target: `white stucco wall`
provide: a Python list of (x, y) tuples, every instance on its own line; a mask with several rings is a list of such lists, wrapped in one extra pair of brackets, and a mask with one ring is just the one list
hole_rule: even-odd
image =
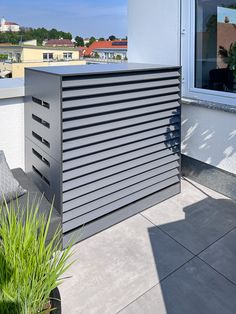
[(204, 108), (194, 105), (183, 105), (182, 110), (182, 153), (196, 159), (232, 173), (236, 174), (236, 113), (232, 113), (216, 110)]
[(3, 150), (5, 152), (8, 164), (12, 168), (20, 167), (24, 169), (24, 101), (23, 97), (24, 89), (24, 84), (23, 80), (5, 79), (0, 80), (0, 150)]
[(155, 0), (148, 0), (144, 1), (138, 0), (128, 0), (128, 56), (129, 62), (149, 63), (169, 65), (180, 65), (180, 40), (179, 36), (180, 32), (180, 0), (167, 0), (163, 1)]

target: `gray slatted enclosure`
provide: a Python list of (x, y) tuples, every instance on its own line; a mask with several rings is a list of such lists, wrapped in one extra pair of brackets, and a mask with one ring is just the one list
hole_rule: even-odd
[(25, 120), (26, 152), (26, 171), (50, 201), (55, 197), (55, 206), (61, 215), (63, 235), (63, 246), (66, 246), (71, 237), (77, 241), (85, 238), (180, 192), (180, 125), (181, 116), (180, 93), (180, 67), (174, 67), (126, 63), (118, 65), (96, 65), (36, 68), (26, 69), (25, 81), (26, 89)]

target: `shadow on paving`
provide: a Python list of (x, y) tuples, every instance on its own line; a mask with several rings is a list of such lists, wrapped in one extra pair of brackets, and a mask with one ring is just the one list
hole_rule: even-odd
[[(184, 208), (185, 219), (155, 227), (151, 227), (148, 231), (151, 244), (157, 272), (161, 283), (150, 290), (132, 305), (128, 313), (169, 314), (235, 314), (236, 304), (236, 286), (226, 278), (203, 261), (198, 255), (208, 247), (234, 228), (236, 219), (232, 222), (232, 217), (236, 217), (236, 202), (226, 199), (215, 199), (209, 196), (202, 200)], [(163, 278), (163, 258), (162, 254), (158, 249), (158, 240), (155, 234), (156, 229), (160, 229), (183, 246), (188, 251), (193, 252), (193, 258), (180, 267)], [(176, 259), (174, 251), (171, 258)]]

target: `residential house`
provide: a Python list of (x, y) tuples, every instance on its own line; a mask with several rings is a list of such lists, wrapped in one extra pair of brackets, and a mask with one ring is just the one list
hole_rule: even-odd
[(77, 48), (65, 47), (56, 47), (34, 46), (23, 46), (25, 45), (18, 46), (10, 45), (0, 45), (0, 54), (5, 55), (7, 59), (0, 63), (0, 76), (5, 77), (9, 77), (16, 78), (24, 76), (24, 67), (31, 67), (61, 65), (76, 65), (85, 64), (85, 62), (80, 60), (79, 52)]
[(97, 41), (90, 45), (87, 49), (84, 54), (85, 57), (93, 57), (97, 56), (98, 58), (103, 60), (120, 58), (118, 59), (125, 60), (127, 57), (127, 52), (128, 44), (127, 40), (115, 40), (113, 41)]
[(84, 46), (79, 46), (78, 48), (80, 55), (80, 57), (83, 57), (85, 52), (87, 49), (87, 47), (86, 46), (82, 47)]
[(90, 40), (90, 38), (84, 38), (84, 45), (87, 46), (85, 45), (89, 44)]
[(4, 20), (6, 19), (4, 18), (2, 18), (0, 22), (0, 32), (19, 32), (20, 28), (20, 27), (17, 23)]

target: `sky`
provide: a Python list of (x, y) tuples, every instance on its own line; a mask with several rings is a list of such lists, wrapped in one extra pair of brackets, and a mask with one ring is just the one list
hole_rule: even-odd
[(230, 23), (235, 24), (236, 22), (236, 9), (232, 9), (228, 8), (218, 7), (217, 14), (217, 21), (223, 23), (226, 16), (229, 18)]
[(88, 37), (93, 36), (106, 38), (110, 35), (115, 35), (118, 37), (125, 37), (127, 34), (127, 0), (36, 0), (0, 0), (0, 17), (4, 17), (6, 20), (18, 23), (21, 26), (38, 28), (36, 27), (44, 27), (48, 29), (55, 28), (67, 32), (71, 32), (74, 36), (79, 35), (83, 37)]

